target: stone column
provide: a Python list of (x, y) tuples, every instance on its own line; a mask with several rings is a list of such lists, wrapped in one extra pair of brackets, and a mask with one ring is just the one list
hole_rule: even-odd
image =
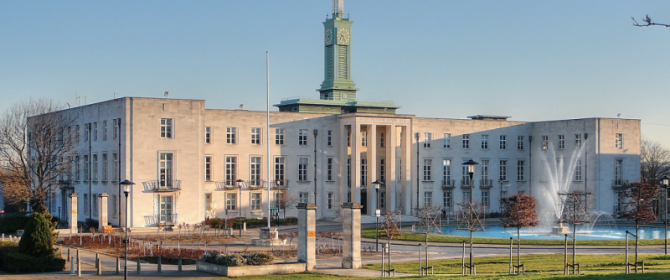
[(313, 204), (299, 203), (297, 207), (298, 211), (298, 262), (302, 263), (306, 263), (305, 271), (311, 271), (315, 270), (316, 262), (315, 249), (316, 251), (316, 243), (315, 221), (316, 219), (315, 214), (317, 207)]
[(69, 216), (69, 220), (71, 233), (77, 233), (78, 209), (77, 207), (78, 203), (78, 197), (77, 193), (73, 193), (71, 194), (70, 195)]
[(368, 193), (366, 204), (367, 202), (367, 215), (375, 217), (375, 210), (378, 208), (376, 204), (377, 196), (378, 195), (372, 182), (378, 180), (377, 164), (376, 147), (377, 144), (376, 139), (376, 127), (373, 123), (373, 125), (369, 125), (367, 130), (368, 136), (368, 142), (366, 156), (368, 163), (367, 186), (367, 195)]
[(403, 178), (405, 186), (403, 194), (404, 198), (404, 209), (405, 215), (410, 215), (412, 210), (412, 199), (414, 194), (412, 186), (412, 167), (413, 165), (411, 153), (412, 149), (412, 145), (413, 133), (409, 126), (404, 126), (403, 129), (402, 150), (403, 156)]
[(356, 203), (360, 203), (361, 201), (361, 148), (362, 143), (361, 136), (361, 129), (359, 123), (355, 123), (350, 127), (352, 128), (351, 135), (351, 190), (351, 202)]
[(343, 213), (343, 252), (342, 267), (344, 268), (357, 269), (361, 267), (361, 256), (360, 252), (361, 248), (361, 216), (360, 209), (363, 207), (358, 203), (346, 203), (342, 205)]
[(386, 207), (387, 211), (396, 211), (395, 199), (396, 186), (397, 182), (396, 171), (396, 143), (397, 131), (394, 125), (389, 125), (391, 126), (387, 126), (386, 163), (387, 176), (386, 195)]
[[(347, 135), (350, 131), (347, 129), (348, 125), (340, 125), (340, 155), (338, 163), (340, 172), (340, 189), (339, 202), (337, 205), (347, 202), (347, 196), (350, 188), (347, 181), (347, 164), (348, 156)], [(340, 208), (340, 213), (342, 213), (341, 210)]]
[(100, 232), (104, 232), (104, 228), (108, 223), (108, 210), (107, 201), (108, 197), (107, 193), (102, 193), (98, 195), (99, 202), (98, 204), (99, 226), (98, 231)]

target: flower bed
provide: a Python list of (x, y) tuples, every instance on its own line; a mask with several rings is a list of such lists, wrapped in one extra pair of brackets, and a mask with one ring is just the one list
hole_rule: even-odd
[(196, 263), (196, 270), (224, 276), (231, 277), (255, 275), (286, 274), (304, 272), (306, 267), (306, 263), (289, 263), (273, 264), (275, 256), (268, 252), (252, 252), (248, 253), (224, 254), (206, 254)]

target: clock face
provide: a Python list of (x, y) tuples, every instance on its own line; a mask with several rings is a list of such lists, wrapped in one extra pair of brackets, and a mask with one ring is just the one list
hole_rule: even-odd
[(329, 29), (325, 31), (324, 40), (325, 40), (325, 44), (329, 45), (332, 44), (333, 38), (333, 33), (332, 29)]
[(348, 44), (349, 42), (350, 37), (349, 30), (344, 28), (340, 28), (339, 30), (338, 28), (338, 37), (337, 39), (339, 44)]

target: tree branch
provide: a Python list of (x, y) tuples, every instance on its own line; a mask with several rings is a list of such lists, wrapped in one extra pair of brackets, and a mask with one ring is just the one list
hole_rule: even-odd
[(642, 20), (644, 23), (645, 24), (640, 24), (636, 21), (634, 17), (630, 17), (633, 21), (633, 26), (640, 27), (658, 26), (662, 26), (668, 28), (670, 28), (670, 24), (665, 24), (657, 23), (653, 22), (651, 18), (647, 15), (646, 14), (644, 19), (643, 17)]

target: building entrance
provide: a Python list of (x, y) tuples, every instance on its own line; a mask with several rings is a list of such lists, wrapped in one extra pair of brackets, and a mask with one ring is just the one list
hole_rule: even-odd
[(367, 193), (363, 192), (361, 194), (361, 203), (362, 207), (361, 212), (362, 215), (367, 215), (367, 204), (366, 206), (367, 198)]

